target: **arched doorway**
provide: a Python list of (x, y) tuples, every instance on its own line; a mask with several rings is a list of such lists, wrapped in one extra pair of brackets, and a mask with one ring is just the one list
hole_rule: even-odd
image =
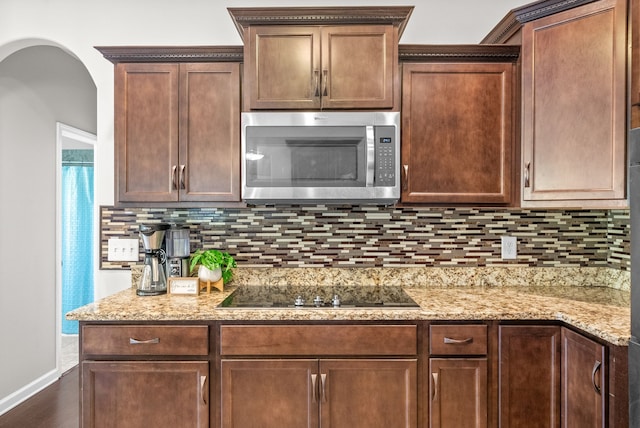
[(96, 86), (85, 66), (75, 57), (59, 47), (44, 45), (23, 46), (26, 42), (6, 56), (6, 46), (0, 48), (0, 162), (0, 268), (3, 272), (3, 283), (0, 287), (0, 336), (3, 342), (0, 370), (0, 413), (13, 406), (59, 377), (60, 373), (60, 336), (61, 326), (58, 293), (60, 267), (56, 265), (57, 240), (56, 201), (56, 122), (62, 122), (95, 134), (97, 118), (97, 93)]

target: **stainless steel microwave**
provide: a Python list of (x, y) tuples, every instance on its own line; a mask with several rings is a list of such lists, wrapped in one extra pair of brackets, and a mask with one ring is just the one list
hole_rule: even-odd
[(242, 170), (242, 199), (250, 204), (365, 204), (388, 205), (396, 203), (400, 196), (400, 114), (395, 112), (242, 112), (241, 126)]

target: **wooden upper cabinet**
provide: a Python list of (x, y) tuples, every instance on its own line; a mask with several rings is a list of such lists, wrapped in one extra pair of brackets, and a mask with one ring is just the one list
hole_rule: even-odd
[(394, 71), (397, 67), (397, 55), (395, 31), (392, 25), (382, 26), (355, 25), (334, 27), (280, 26), (253, 26), (249, 28), (249, 38), (247, 46), (246, 88), (245, 101), (250, 109), (337, 109), (368, 108), (389, 109), (393, 107), (393, 97)]
[(247, 50), (251, 53), (246, 57), (245, 74), (245, 91), (246, 103), (253, 109), (270, 109), (281, 108), (316, 109), (320, 107), (320, 36), (318, 28), (294, 26), (289, 27), (273, 26), (257, 26), (249, 28), (249, 37), (247, 41)]
[(178, 96), (179, 66), (175, 64), (133, 64), (117, 64), (115, 70), (115, 106), (116, 196), (117, 202), (140, 201), (178, 201), (178, 192), (171, 183), (175, 176), (174, 169), (178, 164)]
[[(242, 55), (232, 48), (182, 48), (104, 47), (98, 49), (115, 64), (115, 205), (205, 202), (240, 202), (240, 142), (239, 127), (240, 105), (240, 62)], [(178, 62), (191, 58), (194, 62)]]
[(190, 63), (181, 65), (180, 84), (180, 132), (179, 157), (180, 201), (240, 201), (240, 151), (239, 147), (240, 75), (239, 64), (229, 63)]
[(394, 100), (394, 84), (398, 61), (396, 30), (390, 25), (384, 26), (348, 26), (323, 28), (322, 34), (321, 96), (321, 107), (330, 109), (349, 108), (392, 109)]
[(273, 109), (397, 109), (399, 105), (399, 91), (397, 87), (398, 41), (413, 7), (357, 7), (353, 8), (281, 8), (229, 9), (239, 31), (245, 42), (244, 95), (244, 110)]
[[(423, 53), (425, 61), (441, 61), (444, 55), (454, 55), (455, 48), (450, 47), (448, 53), (415, 46), (401, 48), (401, 58), (406, 57), (408, 62), (403, 62), (402, 89), (402, 203), (439, 203), (510, 205), (515, 201), (514, 188), (517, 147), (516, 149), (515, 127), (517, 122), (515, 96), (517, 47), (502, 46), (498, 48), (475, 49), (479, 57), (455, 62), (417, 62), (415, 57)], [(481, 55), (489, 55), (492, 49), (496, 58), (504, 54), (504, 62), (479, 62)], [(471, 47), (460, 46), (459, 50), (470, 53)]]
[(525, 23), (522, 29), (523, 134), (522, 179), (522, 206), (599, 207), (627, 206), (626, 197), (626, 9), (626, 0), (601, 0)]

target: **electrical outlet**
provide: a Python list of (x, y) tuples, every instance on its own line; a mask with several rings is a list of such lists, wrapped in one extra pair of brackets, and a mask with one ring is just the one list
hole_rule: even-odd
[(517, 238), (512, 236), (501, 236), (501, 258), (504, 260), (512, 259), (516, 259), (517, 255)]
[(110, 238), (108, 241), (108, 252), (107, 257), (108, 261), (139, 261), (139, 245), (137, 239), (130, 239)]

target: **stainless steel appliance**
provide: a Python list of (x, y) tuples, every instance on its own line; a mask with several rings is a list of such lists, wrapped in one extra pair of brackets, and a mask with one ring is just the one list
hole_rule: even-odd
[(166, 235), (167, 271), (167, 277), (184, 277), (189, 276), (190, 239), (189, 235), (190, 229), (185, 226), (172, 225), (170, 229), (167, 230)]
[(157, 295), (166, 293), (167, 288), (167, 284), (165, 272), (166, 254), (164, 248), (165, 231), (169, 229), (170, 225), (166, 223), (157, 223), (155, 224), (141, 224), (139, 232), (143, 244), (145, 259), (142, 274), (136, 290), (138, 295), (143, 296)]
[(631, 335), (628, 352), (629, 376), (629, 426), (636, 427), (640, 426), (640, 129), (632, 129), (629, 134), (629, 182), (631, 245)]
[(361, 204), (391, 205), (400, 198), (400, 116), (398, 112), (249, 112), (242, 114), (242, 199), (248, 203), (259, 204), (289, 203), (294, 204), (317, 203)]

